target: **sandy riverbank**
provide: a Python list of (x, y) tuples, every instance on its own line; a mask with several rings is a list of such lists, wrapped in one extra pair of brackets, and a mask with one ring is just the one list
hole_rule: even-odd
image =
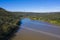
[(18, 32), (17, 31), (15, 38), (14, 36), (13, 40), (60, 40), (59, 38), (51, 37), (52, 36), (42, 34), (38, 32), (33, 32), (35, 31), (28, 30), (24, 28), (22, 29)]

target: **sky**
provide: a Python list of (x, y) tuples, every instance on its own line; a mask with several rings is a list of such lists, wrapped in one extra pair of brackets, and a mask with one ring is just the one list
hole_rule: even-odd
[(0, 0), (0, 7), (1, 7), (9, 11), (17, 11), (20, 12), (18, 11), (25, 12), (59, 12), (60, 10), (60, 0)]

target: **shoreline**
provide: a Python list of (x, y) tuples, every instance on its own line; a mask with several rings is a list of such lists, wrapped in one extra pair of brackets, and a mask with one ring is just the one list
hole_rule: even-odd
[(60, 40), (59, 38), (54, 37), (42, 34), (43, 33), (36, 32), (29, 30), (28, 30), (24, 28), (20, 29), (22, 30), (18, 30), (20, 31), (16, 33), (16, 36), (11, 40)]

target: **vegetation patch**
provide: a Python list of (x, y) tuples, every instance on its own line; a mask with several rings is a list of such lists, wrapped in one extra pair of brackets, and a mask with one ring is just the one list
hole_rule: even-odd
[(14, 34), (15, 33), (16, 33), (19, 28), (19, 27), (21, 23), (20, 18), (19, 17), (15, 15), (10, 12), (9, 12), (4, 9), (0, 8), (0, 40), (9, 40)]

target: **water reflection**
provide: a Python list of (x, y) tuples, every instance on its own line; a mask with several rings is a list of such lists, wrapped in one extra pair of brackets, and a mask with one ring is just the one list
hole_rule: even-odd
[(31, 21), (31, 19), (27, 18), (25, 18), (21, 20), (22, 23), (26, 23)]
[(60, 28), (56, 27), (53, 27), (54, 25), (49, 24), (45, 22), (34, 20), (32, 20), (28, 18), (24, 18), (22, 21), (22, 25), (20, 26), (25, 27), (27, 27), (38, 30), (47, 32), (56, 34), (60, 35), (60, 31), (59, 33), (60, 29)]
[[(20, 27), (21, 27), (21, 29), (19, 29), (19, 31), (16, 33), (20, 35), (15, 36), (18, 37), (18, 38), (21, 37), (20, 39), (23, 39), (23, 37), (26, 38), (23, 40), (28, 39), (30, 35), (32, 35), (31, 37), (32, 37), (33, 39), (36, 39), (34, 38), (35, 35), (34, 35), (36, 32), (35, 33), (29, 31), (33, 31), (28, 29), (27, 31), (25, 28), (30, 28), (30, 29), (34, 29), (39, 31), (43, 31), (43, 32), (52, 33), (52, 34), (60, 35), (60, 32), (59, 31), (60, 31), (60, 28), (56, 28), (56, 27), (54, 27), (51, 25), (51, 26), (49, 26), (50, 24), (47, 24), (47, 23), (41, 21), (32, 20), (28, 18), (25, 18), (21, 20), (22, 23)], [(39, 36), (36, 36), (37, 39)], [(42, 35), (39, 33), (39, 35)], [(29, 34), (32, 33), (32, 34)], [(22, 33), (20, 34), (20, 33)], [(22, 36), (22, 35), (24, 35)], [(25, 29), (25, 30), (24, 29)], [(33, 34), (33, 35), (32, 34)], [(38, 34), (37, 35), (38, 35)], [(32, 36), (33, 36), (33, 37)]]

